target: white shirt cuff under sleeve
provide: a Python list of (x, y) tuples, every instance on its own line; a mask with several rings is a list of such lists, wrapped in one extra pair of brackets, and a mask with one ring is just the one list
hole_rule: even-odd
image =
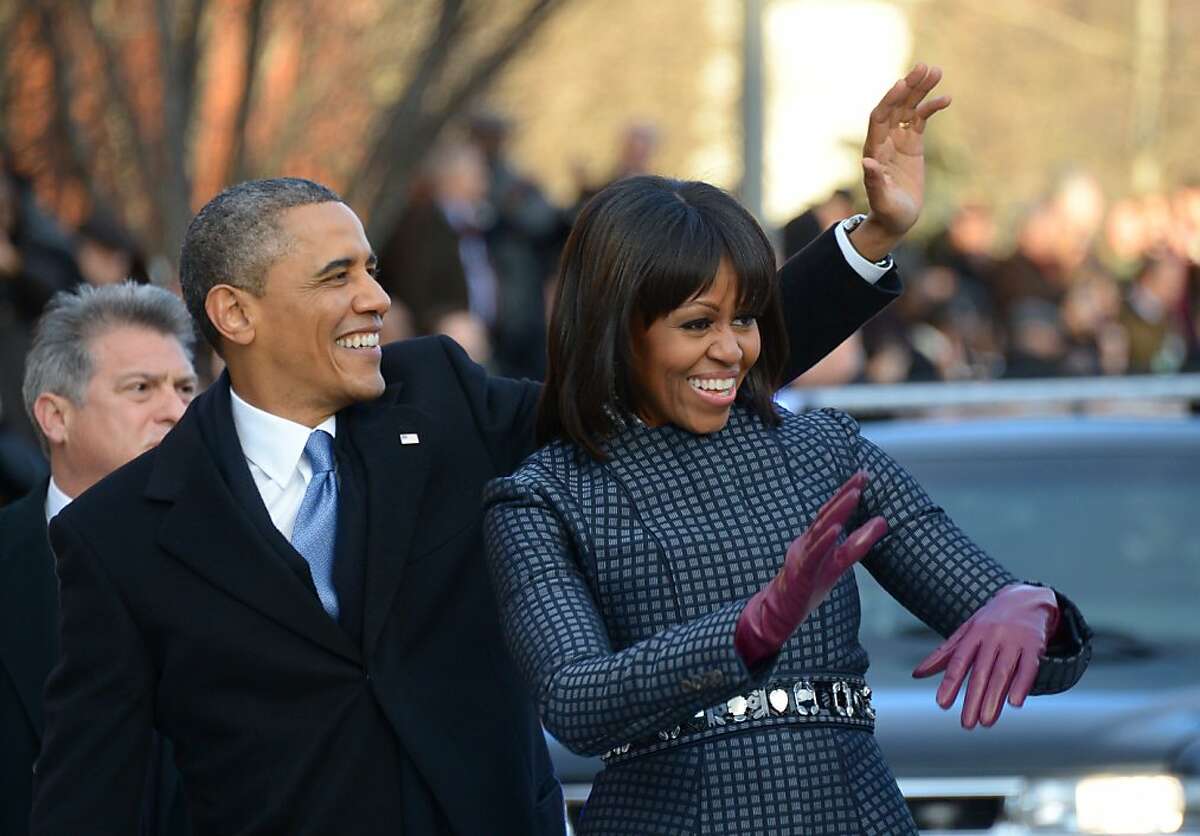
[(860, 254), (849, 240), (848, 232), (854, 228), (865, 219), (865, 215), (857, 215), (839, 222), (835, 226), (835, 237), (844, 257), (852, 269), (870, 284), (875, 284), (893, 267), (893, 260), (890, 254), (881, 262), (872, 262)]

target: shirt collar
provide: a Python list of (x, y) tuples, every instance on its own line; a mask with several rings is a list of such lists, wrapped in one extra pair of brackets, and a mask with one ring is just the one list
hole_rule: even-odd
[[(297, 468), (309, 437), (314, 429), (270, 413), (251, 405), (238, 396), (230, 386), (232, 416), (235, 428), (244, 456), (263, 471), (278, 486), (283, 487), (288, 484)], [(336, 438), (336, 416), (329, 416), (316, 429), (324, 430)]]
[(45, 505), (45, 511), (47, 524), (72, 501), (72, 498), (66, 495), (57, 485), (52, 476), (49, 482)]

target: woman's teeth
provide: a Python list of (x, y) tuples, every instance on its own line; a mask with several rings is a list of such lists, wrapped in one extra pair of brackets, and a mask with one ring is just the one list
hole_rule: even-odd
[(336, 339), (335, 343), (341, 347), (346, 348), (371, 348), (379, 346), (379, 334), (375, 332), (353, 334)]
[(688, 382), (694, 388), (701, 391), (707, 391), (722, 394), (726, 394), (733, 389), (736, 383), (736, 378), (711, 379), (689, 378)]

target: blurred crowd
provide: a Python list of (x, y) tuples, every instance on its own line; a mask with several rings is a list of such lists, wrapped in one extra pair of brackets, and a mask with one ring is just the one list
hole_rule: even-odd
[(545, 327), (550, 289), (559, 254), (580, 206), (610, 181), (649, 172), (659, 136), (649, 124), (631, 124), (620, 137), (614, 167), (596, 181), (579, 165), (576, 172), (577, 196), (566, 205), (556, 205), (533, 179), (521, 173), (508, 156), (511, 122), (496, 113), (480, 113), (470, 120), (465, 136), (438, 147), (412, 185), (406, 208), (389, 237), (381, 245), (379, 279), (394, 301), (390, 337), (417, 334), (444, 333), (454, 337), (474, 359), (507, 376), (540, 379), (544, 373)]
[[(1124, 199), (1108, 205), (1095, 177), (1077, 171), (1062, 178), (1044, 200), (1026, 208), (1017, 221), (1012, 243), (1001, 247), (998, 221), (990, 207), (976, 202), (959, 206), (945, 225), (925, 242), (909, 241), (895, 254), (906, 279), (902, 298), (803, 380), (812, 386), (854, 382), (890, 383), (924, 381), (1165, 373), (1200, 370), (1200, 183), (1183, 185), (1167, 193)], [(797, 218), (784, 229), (785, 250), (792, 252), (826, 225), (852, 212), (850, 193), (841, 190)]]
[(0, 148), (0, 501), (23, 492), (46, 471), (37, 447), (34, 430), (22, 406), (21, 388), (25, 361), (35, 322), (53, 294), (85, 283), (98, 286), (112, 284), (131, 278), (140, 283), (148, 282), (145, 259), (136, 238), (108, 211), (99, 207), (71, 234), (37, 204), (30, 180), (18, 174)]
[[(1200, 370), (1200, 182), (1109, 204), (1096, 179), (1083, 171), (1066, 175), (1013, 223), (1003, 223), (985, 203), (964, 203), (933, 236), (907, 242), (895, 255), (907, 283), (902, 298), (801, 380), (799, 385), (1159, 373)], [(404, 212), (379, 247), (381, 282), (395, 301), (384, 327), (384, 341), (431, 333), (451, 334), (478, 361), (504, 375), (539, 378), (543, 375), (546, 314), (557, 257), (579, 207), (606, 182), (651, 170), (659, 133), (650, 124), (631, 124), (619, 138), (614, 165), (595, 178), (579, 168), (576, 199), (560, 205), (509, 159), (510, 121), (496, 113), (480, 113), (460, 136), (439, 146), (413, 181)], [(0, 474), (17, 474), (23, 484), (44, 471), (31, 426), (20, 405), (22, 369), (34, 322), (53, 293), (85, 283), (101, 286), (130, 276), (148, 282), (145, 253), (114, 212), (97, 209), (71, 234), (37, 205), (30, 182), (15, 171), (0, 149)], [(856, 209), (851, 192), (839, 190), (780, 229), (781, 256), (790, 255)], [(197, 357), (201, 379), (216, 375), (216, 363)], [(13, 489), (0, 483), (0, 500)], [(1001, 229), (1014, 228), (1006, 244)]]

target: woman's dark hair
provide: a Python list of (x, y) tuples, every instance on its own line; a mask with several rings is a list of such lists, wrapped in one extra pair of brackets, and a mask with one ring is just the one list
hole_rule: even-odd
[(757, 316), (761, 342), (761, 355), (739, 388), (738, 399), (770, 426), (778, 421), (771, 401), (787, 362), (788, 349), (777, 285), (775, 256), (769, 241), (751, 214), (724, 191), (703, 182), (673, 180), (654, 176), (636, 176), (616, 182), (596, 194), (583, 208), (564, 247), (548, 339), (548, 372), (538, 409), (537, 438), (539, 445), (563, 437), (576, 443), (596, 459), (605, 459), (601, 444), (639, 408), (630, 372), (632, 363), (631, 327), (645, 327), (711, 287), (723, 258), (729, 263), (738, 279), (739, 313)]

